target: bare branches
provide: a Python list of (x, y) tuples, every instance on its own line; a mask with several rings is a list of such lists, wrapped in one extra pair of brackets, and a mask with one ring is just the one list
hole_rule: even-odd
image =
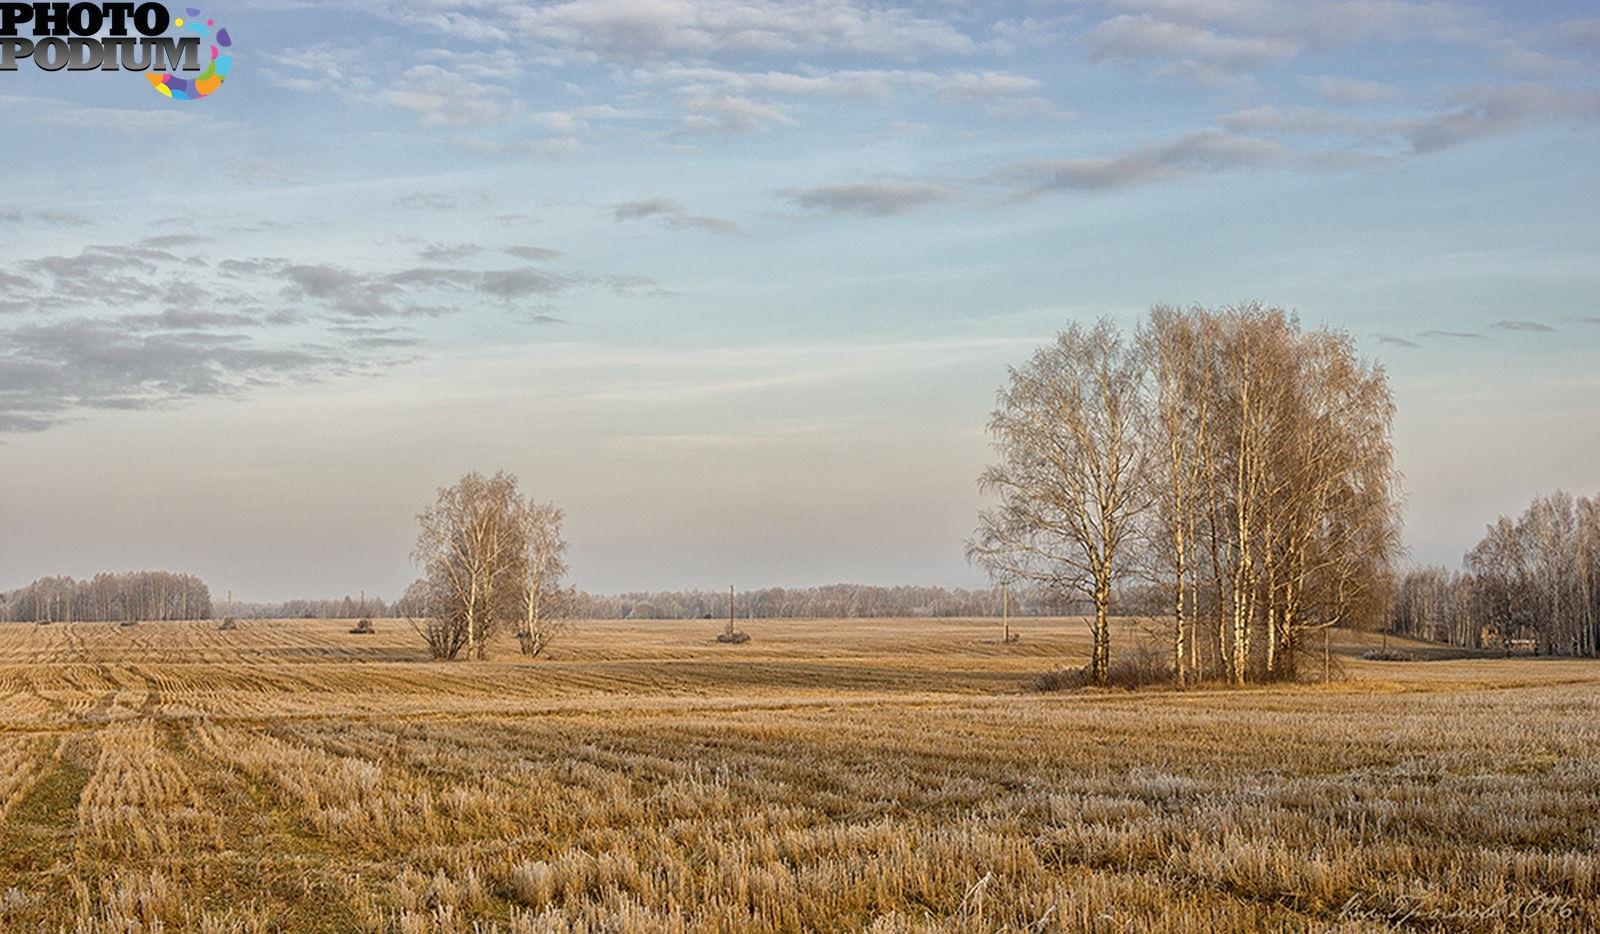
[[(1166, 589), (1172, 616), (1172, 675), (1180, 684), (1206, 674), (1239, 682), (1292, 675), (1299, 633), (1325, 625), (1375, 621), (1383, 614), (1390, 564), (1399, 544), (1390, 430), (1394, 406), (1382, 370), (1356, 357), (1349, 335), (1327, 330), (1305, 332), (1291, 315), (1254, 303), (1218, 310), (1156, 307), (1129, 345), (1106, 320), (1089, 330), (1073, 326), (1011, 374), (990, 424), (998, 460), (979, 480), (998, 503), (984, 512), (968, 554), (999, 580), (1026, 580), (1080, 591), (1096, 601), (1095, 679), (1106, 663), (1100, 632), (1112, 586), (1136, 564)], [(1212, 622), (1202, 640), (1201, 617)]]
[(1022, 367), (1011, 371), (1011, 384), (1000, 392), (990, 426), (998, 461), (981, 475), (980, 486), (997, 497), (999, 504), (981, 514), (976, 538), (968, 544), (968, 555), (1001, 581), (1025, 580), (1082, 593), (1095, 602), (1092, 675), (1103, 684), (1109, 665), (1109, 602), (1113, 583), (1124, 571), (1127, 541), (1135, 532), (1135, 518), (1145, 506), (1142, 367), (1137, 353), (1106, 319), (1089, 331), (1072, 325)]
[(522, 499), (515, 477), (502, 472), (490, 477), (469, 473), (453, 486), (441, 489), (434, 504), (418, 516), (419, 536), (412, 558), (423, 567), (423, 576), (402, 602), (424, 621), (416, 624), (435, 658), (452, 659), (465, 649), (470, 658), (485, 658), (488, 642), (504, 622), (514, 622), (523, 652), (539, 655), (559, 631), (554, 621), (565, 615), (573, 597), (560, 583), (566, 572), (565, 545), (560, 528), (563, 513), (552, 504)]

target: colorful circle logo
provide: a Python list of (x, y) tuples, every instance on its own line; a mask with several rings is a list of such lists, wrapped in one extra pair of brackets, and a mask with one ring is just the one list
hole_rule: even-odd
[(194, 100), (208, 96), (219, 88), (230, 74), (232, 63), (232, 39), (225, 27), (217, 27), (212, 19), (201, 19), (201, 9), (187, 8), (184, 17), (174, 18), (173, 25), (181, 30), (191, 30), (199, 33), (203, 44), (209, 44), (210, 60), (204, 70), (192, 79), (179, 77), (171, 73), (147, 74), (146, 78), (157, 92), (173, 100)]

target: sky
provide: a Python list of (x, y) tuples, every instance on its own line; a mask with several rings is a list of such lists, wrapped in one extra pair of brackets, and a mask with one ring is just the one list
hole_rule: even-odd
[(1553, 488), (1600, 494), (1600, 15), (1589, 3), (1213, 0), (1000, 3), (719, 0), (234, 2), (203, 9), (233, 36), (234, 72), (204, 100), (168, 101), (136, 73), (0, 71), (0, 589), (47, 574), (154, 568), (192, 571), (242, 599), (399, 592), (414, 575), (415, 514), (464, 471), (504, 469), (565, 510), (575, 583), (591, 591), (860, 583), (982, 584), (961, 551), (982, 502), (975, 480), (990, 454), (983, 426), (1007, 370), (1068, 323), (1108, 316), (1131, 327), (1150, 305), (1262, 300), (1351, 333), (1392, 378), (1409, 562), (1456, 565), (1490, 520)]

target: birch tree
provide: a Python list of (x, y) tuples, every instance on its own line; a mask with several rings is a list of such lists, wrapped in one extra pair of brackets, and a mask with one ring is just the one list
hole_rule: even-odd
[(540, 503), (530, 499), (520, 505), (517, 514), (525, 550), (519, 584), (520, 624), (517, 634), (521, 650), (525, 655), (539, 656), (562, 630), (575, 602), (575, 593), (561, 583), (568, 569), (565, 557), (567, 545), (562, 535), (563, 512), (551, 503)]
[(440, 489), (435, 503), (418, 516), (420, 531), (412, 559), (423, 567), (427, 621), (424, 633), (436, 658), (453, 659), (464, 649), (469, 658), (484, 658), (488, 640), (502, 622), (516, 614), (525, 553), (524, 529), (518, 519), (521, 503), (516, 478), (503, 472), (487, 477), (475, 472), (463, 476), (455, 485)]
[(1021, 367), (1011, 369), (1009, 385), (1000, 391), (989, 427), (998, 459), (980, 478), (980, 487), (997, 498), (997, 505), (981, 513), (976, 536), (968, 545), (968, 555), (998, 579), (1032, 581), (1053, 589), (1078, 591), (1093, 600), (1091, 675), (1098, 684), (1106, 682), (1110, 656), (1109, 613), (1113, 585), (1125, 571), (1130, 541), (1146, 498), (1143, 482), (1142, 368), (1135, 348), (1123, 339), (1111, 322), (1104, 319), (1092, 328), (1070, 327)]

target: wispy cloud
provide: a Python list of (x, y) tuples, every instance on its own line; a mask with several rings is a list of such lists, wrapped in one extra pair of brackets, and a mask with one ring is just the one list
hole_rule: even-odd
[(1303, 165), (1329, 160), (1303, 153), (1281, 142), (1208, 130), (1182, 137), (1173, 141), (1109, 157), (1037, 161), (1004, 167), (995, 173), (994, 180), (1013, 189), (1017, 195), (1030, 196), (1058, 190), (1089, 191), (1123, 189), (1200, 174), (1210, 174), (1248, 168)]
[(1600, 93), (1572, 91), (1540, 84), (1521, 84), (1512, 86), (1471, 88), (1454, 94), (1442, 113), (1415, 121), (1405, 132), (1412, 150), (1417, 153), (1436, 152), (1482, 138), (1501, 135), (1531, 124), (1561, 119), (1570, 119), (1592, 124), (1600, 120)]
[(663, 197), (620, 203), (612, 207), (613, 218), (618, 222), (652, 219), (671, 227), (699, 229), (722, 234), (739, 234), (743, 230), (737, 223), (724, 219), (691, 213), (678, 201)]
[(1503, 320), (1492, 323), (1491, 328), (1500, 330), (1518, 332), (1555, 332), (1554, 327), (1538, 322), (1523, 320)]
[(1135, 66), (1156, 65), (1161, 74), (1214, 78), (1237, 74), (1289, 59), (1299, 51), (1300, 44), (1291, 38), (1275, 36), (1232, 36), (1192, 23), (1167, 20), (1148, 15), (1122, 14), (1103, 21), (1085, 36), (1093, 61), (1109, 61)]
[(875, 217), (884, 217), (905, 214), (921, 208), (954, 199), (954, 189), (934, 184), (890, 181), (841, 184), (789, 190), (783, 193), (786, 198), (801, 208), (836, 214), (851, 214)]

